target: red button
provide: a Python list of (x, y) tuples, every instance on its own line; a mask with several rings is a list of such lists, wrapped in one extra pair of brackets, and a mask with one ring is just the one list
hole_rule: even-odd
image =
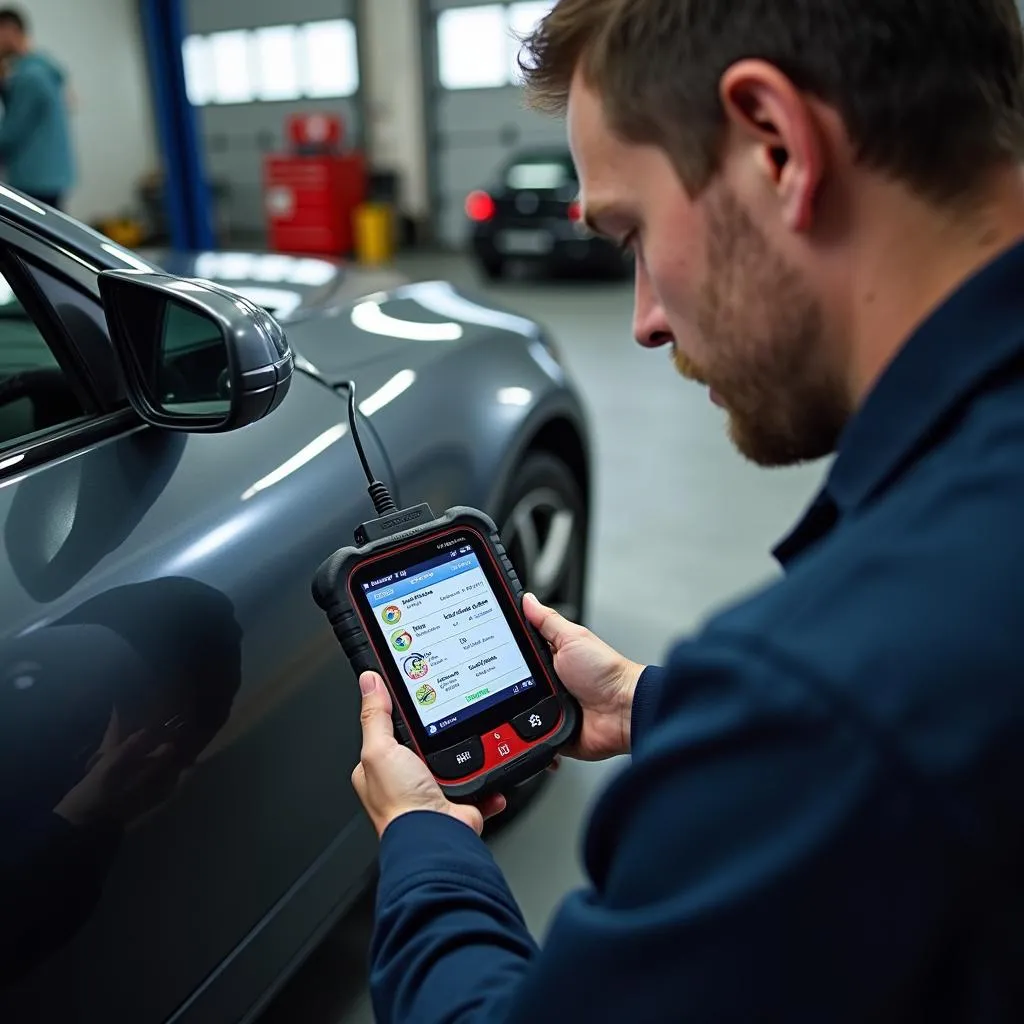
[(527, 748), (527, 744), (524, 743), (510, 725), (506, 724), (482, 735), (481, 739), (483, 743), (485, 755), (485, 762), (488, 769), (501, 764), (510, 760)]

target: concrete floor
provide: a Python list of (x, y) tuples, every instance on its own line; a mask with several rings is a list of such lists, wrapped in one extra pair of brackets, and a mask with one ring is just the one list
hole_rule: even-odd
[[(483, 287), (471, 266), (457, 258), (408, 258), (400, 268), (414, 277), (443, 277), (474, 288), (550, 326), (590, 410), (596, 438), (597, 482), (588, 624), (603, 638), (636, 660), (660, 662), (672, 640), (694, 630), (709, 613), (767, 579), (776, 571), (768, 551), (799, 515), (823, 477), (824, 465), (768, 472), (749, 465), (733, 450), (725, 433), (723, 415), (709, 401), (704, 391), (680, 379), (671, 369), (666, 351), (646, 352), (631, 342), (632, 293), (629, 283), (516, 281)], [(578, 852), (589, 809), (620, 762), (594, 766), (567, 761), (526, 811), (492, 838), (492, 847), (535, 934), (541, 939), (553, 912), (566, 892), (584, 883)], [(349, 916), (272, 1004), (261, 1024), (363, 1024), (373, 1019), (365, 989), (365, 966), (372, 907), (368, 899)]]

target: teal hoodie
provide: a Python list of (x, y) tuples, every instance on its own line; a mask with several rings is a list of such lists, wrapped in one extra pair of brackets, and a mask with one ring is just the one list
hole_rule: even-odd
[(64, 87), (66, 74), (54, 61), (39, 53), (29, 53), (17, 59), (3, 87), (4, 116), (0, 122), (0, 164), (4, 165), (6, 182), (17, 189), (35, 196), (65, 195), (75, 183), (76, 173)]

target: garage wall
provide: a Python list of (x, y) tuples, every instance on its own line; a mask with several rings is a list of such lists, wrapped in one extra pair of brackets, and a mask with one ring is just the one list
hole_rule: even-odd
[[(203, 143), (206, 170), (212, 182), (226, 186), (226, 194), (217, 199), (218, 223), (231, 242), (259, 244), (265, 237), (266, 220), (264, 209), (262, 165), (265, 154), (285, 148), (285, 119), (296, 113), (340, 113), (345, 119), (348, 140), (354, 145), (363, 145), (363, 130), (360, 93), (345, 99), (314, 99), (202, 106), (199, 110), (199, 129)], [(201, 35), (215, 32), (345, 18), (358, 24), (357, 0), (227, 0), (185, 0), (186, 33)]]
[[(511, 73), (517, 48), (510, 23), (519, 22), (518, 35), (528, 32), (527, 23), (551, 7), (550, 3), (514, 3), (482, 4), (477, 0), (423, 0), (428, 101), (428, 147), (435, 236), (441, 245), (461, 249), (469, 236), (463, 202), (470, 191), (488, 184), (502, 163), (523, 146), (565, 144), (565, 127), (561, 121), (528, 109)], [(489, 29), (500, 20), (506, 25), (500, 37)], [(491, 83), (486, 87), (464, 87), (466, 83), (485, 80)], [(458, 12), (454, 18), (445, 16), (450, 11)]]
[(69, 213), (88, 221), (134, 208), (138, 179), (160, 166), (142, 35), (136, 0), (108, 0), (87, 3), (82, 0), (32, 0), (26, 5), (36, 46), (66, 67), (74, 100), (72, 126), (79, 166), (80, 182), (68, 201)]

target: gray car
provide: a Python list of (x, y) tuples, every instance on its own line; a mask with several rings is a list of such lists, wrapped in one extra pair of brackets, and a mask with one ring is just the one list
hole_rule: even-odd
[(316, 567), (374, 513), (348, 428), (346, 381), (356, 383), (363, 440), (374, 469), (402, 504), (473, 505), (495, 517), (526, 585), (573, 617), (583, 616), (591, 471), (586, 419), (554, 345), (538, 324), (439, 282), (376, 280), (322, 261), (242, 254), (141, 256), (0, 186), (0, 959), (0, 1021), (230, 1022), (251, 1018), (372, 879), (377, 844), (348, 783), (359, 745), (357, 684), (309, 590)]

